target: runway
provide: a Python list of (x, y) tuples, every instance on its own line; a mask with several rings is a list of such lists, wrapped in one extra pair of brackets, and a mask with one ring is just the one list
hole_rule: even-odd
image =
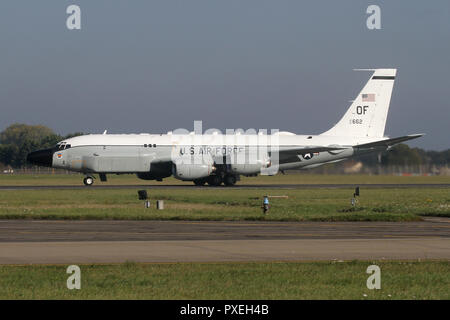
[(238, 184), (232, 187), (220, 186), (196, 186), (192, 184), (168, 185), (163, 184), (159, 185), (118, 185), (98, 184), (87, 187), (81, 184), (79, 185), (37, 185), (27, 186), (13, 185), (9, 186), (5, 185), (0, 187), (0, 190), (61, 190), (92, 189), (202, 189), (206, 188), (221, 189), (225, 188), (228, 189), (317, 189), (325, 188), (338, 189), (354, 188), (358, 186), (369, 189), (390, 188), (450, 188), (450, 184), (443, 184), (439, 183), (433, 184), (246, 184), (240, 185), (238, 181)]
[(279, 240), (302, 239), (386, 239), (419, 237), (424, 238), (431, 237), (450, 238), (450, 219), (444, 218), (429, 218), (425, 221), (415, 222), (273, 222), (229, 221), (131, 221), (97, 220), (93, 221), (35, 220), (0, 220), (0, 243), (7, 242), (40, 242), (69, 241), (73, 242), (86, 241), (161, 241), (216, 240)]
[(57, 264), (136, 262), (208, 262), (231, 261), (286, 261), (329, 260), (420, 259), (450, 259), (450, 218), (431, 218), (421, 222), (231, 222), (145, 221), (47, 221), (25, 220), (0, 220), (0, 264)]

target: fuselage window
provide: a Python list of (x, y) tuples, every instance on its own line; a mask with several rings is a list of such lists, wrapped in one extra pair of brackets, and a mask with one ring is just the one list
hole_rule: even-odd
[(144, 144), (144, 147), (147, 147), (147, 144)]
[(153, 144), (153, 147), (156, 147), (156, 144)]

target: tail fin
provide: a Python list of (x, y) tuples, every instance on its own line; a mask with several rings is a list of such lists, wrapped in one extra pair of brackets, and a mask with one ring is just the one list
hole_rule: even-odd
[(345, 114), (337, 124), (326, 132), (321, 135), (336, 136), (371, 137), (383, 137), (393, 87), (396, 74), (396, 69), (373, 69), (374, 73), (353, 102)]

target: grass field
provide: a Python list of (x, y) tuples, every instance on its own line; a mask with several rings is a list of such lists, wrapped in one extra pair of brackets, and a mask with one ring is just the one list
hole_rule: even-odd
[[(450, 217), (450, 188), (364, 188), (364, 184), (360, 184), (361, 192), (357, 206), (353, 209), (349, 203), (354, 191), (352, 185), (343, 189), (292, 189), (248, 188), (244, 189), (207, 187), (203, 188), (169, 189), (160, 188), (152, 189), (150, 184), (147, 188), (153, 207), (145, 210), (143, 202), (137, 200), (137, 191), (141, 186), (131, 189), (99, 189), (86, 187), (81, 189), (25, 190), (1, 190), (0, 195), (0, 219), (113, 219), (180, 220), (264, 220), (287, 221), (370, 221), (405, 221), (420, 220), (422, 216), (437, 216)], [(324, 183), (336, 182), (352, 184), (358, 181), (384, 182), (395, 183), (400, 179), (404, 183), (446, 183), (439, 177), (387, 177), (379, 181), (380, 177), (362, 176), (336, 176), (306, 175), (302, 181)], [(35, 176), (5, 176), (11, 180), (10, 184), (29, 184), (31, 180), (38, 185), (79, 183), (80, 175), (52, 175), (40, 176), (34, 182)], [(273, 177), (248, 178), (241, 183), (252, 181), (259, 184), (272, 179), (287, 184), (303, 179), (304, 175), (281, 175)], [(260, 211), (263, 195), (278, 196), (287, 196), (287, 198), (271, 198), (271, 208), (269, 214), (265, 215)], [(116, 184), (130, 184), (130, 176), (117, 177)], [(165, 210), (155, 210), (155, 200), (165, 200)]]
[[(148, 189), (152, 207), (145, 210), (143, 202), (138, 200), (136, 189), (97, 189), (63, 190), (4, 190), (0, 192), (0, 219), (128, 219), (161, 220), (260, 220), (293, 221), (405, 221), (421, 220), (420, 216), (435, 216), (450, 217), (450, 194), (448, 188), (412, 189), (365, 189), (361, 186), (361, 195), (355, 210), (351, 209), (350, 200), (354, 190), (350, 188), (346, 189), (224, 189), (207, 188), (203, 189)], [(285, 196), (289, 198), (270, 198), (271, 206), (269, 214), (263, 215), (261, 209), (262, 197), (267, 194), (274, 196)], [(156, 199), (164, 200), (165, 210), (155, 210)]]
[[(0, 299), (450, 299), (450, 263), (446, 261), (402, 262), (372, 261), (374, 262), (354, 261), (353, 262), (269, 263), (213, 263), (143, 264), (129, 263), (113, 265), (81, 265), (81, 290), (67, 290), (66, 282), (69, 275), (65, 273), (67, 266), (0, 266)], [(369, 276), (366, 272), (367, 266), (377, 264), (381, 269), (381, 290), (367, 290), (366, 281)]]
[[(437, 183), (446, 184), (450, 184), (450, 176), (404, 176), (382, 175), (364, 175), (360, 174), (350, 175), (323, 175), (302, 173), (292, 174), (270, 176), (246, 177), (241, 177), (242, 180), (238, 182), (238, 185), (267, 184), (432, 184)], [(0, 177), (0, 185), (3, 186), (23, 185), (21, 186), (44, 185), (82, 185), (82, 180), (84, 176), (80, 174), (44, 174), (40, 175), (24, 174), (18, 175), (2, 174)], [(164, 179), (162, 182), (140, 180), (134, 175), (108, 175), (108, 183), (101, 182), (97, 179), (94, 184), (101, 185), (101, 184), (110, 185), (192, 185), (192, 182), (183, 182), (172, 177)]]
[[(136, 184), (136, 189), (98, 189), (94, 188), (38, 190), (0, 190), (0, 219), (109, 219), (208, 220), (345, 221), (375, 220), (382, 221), (405, 221), (420, 220), (424, 215), (450, 217), (450, 189), (445, 187), (427, 188), (365, 188), (364, 183), (450, 183), (448, 177), (411, 177), (287, 175), (271, 177), (245, 178), (241, 184), (267, 184), (330, 183), (349, 184), (348, 188), (309, 189), (233, 188), (163, 188), (151, 189), (152, 184), (129, 176), (112, 177), (108, 184)], [(82, 279), (82, 290), (67, 290), (66, 285), (66, 266), (37, 265), (25, 266), (0, 266), (0, 299), (450, 299), (450, 261), (393, 262), (387, 261), (352, 261), (347, 262), (209, 263), (123, 264), (105, 265), (81, 265)], [(0, 176), (0, 185), (81, 185), (81, 175), (24, 176)], [(366, 269), (371, 263), (381, 267), (382, 290), (368, 290)], [(137, 200), (137, 189), (143, 189), (146, 184), (153, 208), (145, 209), (142, 201)], [(288, 198), (271, 198), (271, 209), (268, 215), (262, 215), (260, 206), (264, 195), (283, 196)], [(361, 185), (361, 195), (355, 211), (350, 210), (354, 184)], [(165, 210), (155, 210), (155, 202), (159, 199), (165, 201)], [(165, 184), (190, 184), (168, 178)]]

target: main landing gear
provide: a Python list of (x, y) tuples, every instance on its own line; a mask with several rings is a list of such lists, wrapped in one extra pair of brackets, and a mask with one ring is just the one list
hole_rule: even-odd
[(227, 175), (223, 180), (224, 184), (227, 186), (233, 186), (235, 185), (237, 180), (236, 177), (237, 176), (231, 175)]
[(194, 184), (197, 186), (201, 186), (205, 185), (206, 181), (206, 179), (202, 179), (204, 178), (200, 179), (197, 179), (193, 180)]
[(206, 183), (211, 186), (219, 186), (223, 183), (226, 186), (233, 186), (235, 185), (237, 180), (236, 176), (232, 175), (226, 175), (223, 177), (220, 175), (213, 175), (208, 177), (200, 179), (196, 179), (193, 181), (196, 186), (202, 186), (206, 184)]
[(212, 175), (214, 176), (209, 176), (207, 181), (208, 185), (213, 186), (220, 186), (222, 182), (222, 177), (218, 175)]

